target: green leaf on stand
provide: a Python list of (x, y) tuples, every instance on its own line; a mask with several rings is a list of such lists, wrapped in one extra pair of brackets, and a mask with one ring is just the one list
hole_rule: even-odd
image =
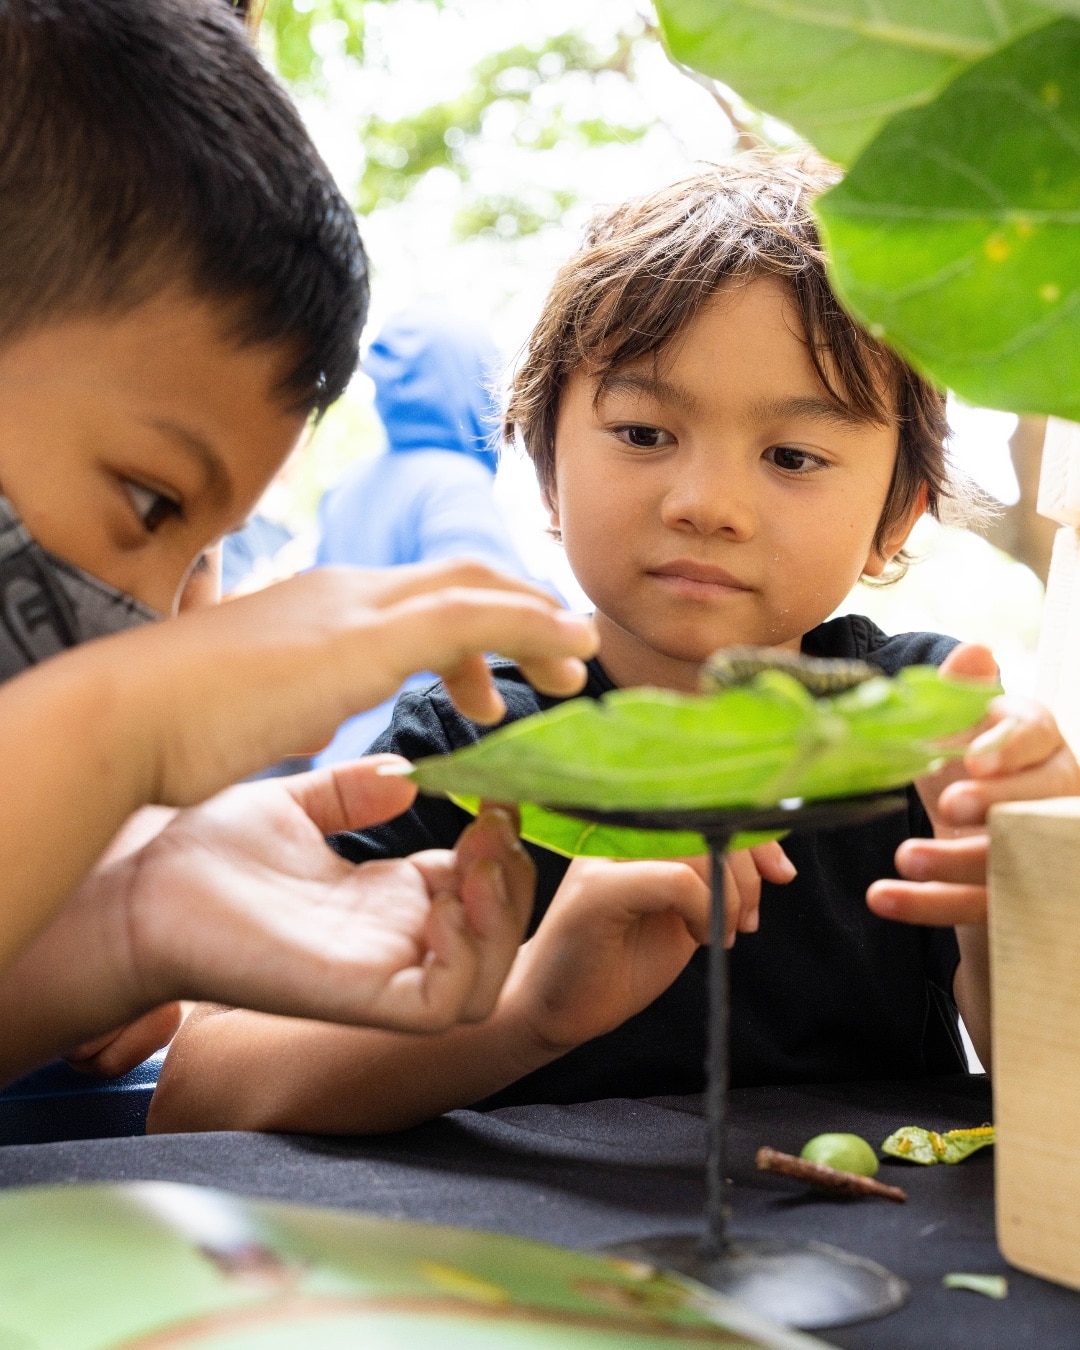
[(694, 697), (652, 689), (618, 690), (600, 700), (576, 699), (496, 731), (474, 745), (415, 763), (412, 775), (422, 792), (464, 798), (522, 802), (525, 836), (559, 852), (626, 857), (680, 856), (703, 851), (698, 835), (677, 833), (659, 841), (655, 833), (588, 826), (541, 807), (605, 809), (696, 808), (774, 804), (792, 797), (818, 798), (854, 795), (903, 785), (948, 757), (940, 742), (976, 726), (999, 689), (981, 682), (942, 680), (934, 668), (913, 666), (894, 679), (876, 678), (834, 698), (815, 699), (786, 673), (768, 672), (747, 686)]
[(885, 1140), (881, 1147), (881, 1152), (899, 1159), (927, 1166), (940, 1163), (956, 1164), (983, 1148), (995, 1144), (995, 1132), (992, 1126), (953, 1130), (941, 1133), (907, 1125), (896, 1131)]
[(909, 358), (973, 403), (1080, 420), (1080, 61), (1080, 20), (1062, 19), (1024, 37), (961, 74), (931, 106), (896, 116), (864, 153), (843, 181), (817, 203), (837, 288), (846, 303)]
[[(584, 821), (525, 802), (520, 808), (522, 839), (567, 857), (585, 856), (619, 859), (661, 859), (699, 856), (708, 852), (708, 846), (702, 835), (692, 832), (641, 830)], [(729, 848), (736, 851), (784, 837), (782, 832), (748, 832), (735, 835)], [(456, 804), (475, 815), (479, 807), (479, 797), (452, 794), (448, 796)]]
[(929, 101), (951, 78), (1013, 38), (1051, 18), (1044, 6), (1019, 0), (988, 4), (981, 0), (951, 0), (947, 5), (922, 0), (885, 0), (871, 6), (859, 0), (657, 0), (658, 17), (667, 46), (677, 60), (726, 84), (751, 104), (789, 124), (831, 158), (849, 163), (893, 114)]

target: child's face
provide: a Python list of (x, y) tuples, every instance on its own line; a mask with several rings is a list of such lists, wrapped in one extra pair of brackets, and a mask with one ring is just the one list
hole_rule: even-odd
[(241, 347), (227, 333), (222, 309), (179, 291), (168, 291), (120, 317), (67, 318), (31, 331), (0, 349), (0, 487), (41, 546), (167, 615), (173, 610), (193, 562), (220, 536), (241, 524), (300, 437), (306, 418), (283, 407), (275, 387), (284, 370), (285, 352), (265, 345)]
[(810, 362), (794, 302), (781, 282), (763, 277), (719, 293), (668, 349), (615, 371), (596, 400), (598, 382), (583, 370), (574, 374), (562, 397), (556, 431), (556, 495), (553, 516), (578, 581), (596, 605), (603, 661), (615, 682), (695, 689), (700, 661), (721, 645), (744, 644), (799, 650), (802, 636), (829, 616), (863, 572), (879, 575), (888, 556), (900, 548), (913, 520), (906, 521), (881, 558), (872, 546), (897, 454), (897, 431), (846, 414), (829, 399)]

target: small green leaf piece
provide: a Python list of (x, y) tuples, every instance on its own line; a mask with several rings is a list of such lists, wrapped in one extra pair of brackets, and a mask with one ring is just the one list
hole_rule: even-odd
[(751, 684), (716, 694), (693, 696), (646, 688), (613, 691), (600, 700), (576, 699), (496, 731), (462, 750), (416, 762), (412, 774), (422, 792), (528, 803), (548, 808), (631, 809), (681, 809), (774, 804), (790, 797), (827, 798), (884, 790), (910, 782), (949, 756), (939, 742), (976, 726), (999, 689), (981, 682), (942, 680), (934, 668), (912, 667), (893, 679), (875, 678), (835, 698), (815, 699), (786, 673), (768, 671)]
[(885, 1140), (881, 1147), (882, 1153), (907, 1161), (924, 1165), (934, 1165), (938, 1163), (956, 1164), (983, 1148), (995, 1143), (995, 1132), (992, 1126), (953, 1130), (940, 1133), (915, 1126), (906, 1126), (896, 1131)]
[(833, 283), (844, 300), (876, 334), (885, 337), (915, 364), (974, 404), (1080, 420), (1080, 87), (1080, 19), (1061, 19), (1026, 35), (963, 72), (929, 106), (898, 114), (865, 150), (844, 180), (818, 200), (817, 209), (830, 255)]
[(1006, 1276), (968, 1273), (949, 1273), (944, 1276), (942, 1282), (946, 1288), (969, 1290), (994, 1299), (1005, 1299), (1008, 1293), (1008, 1285)]

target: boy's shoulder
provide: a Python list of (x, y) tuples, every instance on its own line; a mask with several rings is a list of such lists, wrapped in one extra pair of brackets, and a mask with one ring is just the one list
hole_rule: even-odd
[(822, 624), (804, 636), (802, 647), (805, 656), (861, 660), (877, 667), (890, 677), (909, 665), (940, 665), (958, 643), (957, 639), (941, 634), (926, 632), (913, 632), (887, 635), (866, 616), (855, 614), (845, 614)]

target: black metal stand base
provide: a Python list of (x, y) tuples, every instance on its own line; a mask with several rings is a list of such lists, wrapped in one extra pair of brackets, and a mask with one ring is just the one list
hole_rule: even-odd
[(728, 972), (723, 940), (725, 855), (732, 837), (740, 831), (828, 828), (862, 823), (907, 807), (905, 795), (881, 793), (857, 798), (784, 802), (777, 806), (704, 810), (568, 811), (579, 818), (647, 829), (695, 830), (706, 836), (712, 859), (712, 937), (709, 966), (710, 1014), (706, 1101), (708, 1139), (706, 1237), (682, 1236), (659, 1237), (620, 1245), (610, 1253), (688, 1275), (775, 1322), (805, 1330), (823, 1329), (881, 1316), (900, 1307), (908, 1296), (907, 1284), (876, 1263), (825, 1244), (782, 1245), (754, 1239), (733, 1241), (727, 1237), (726, 1128), (728, 1073)]
[(605, 1248), (606, 1255), (637, 1261), (686, 1275), (747, 1307), (753, 1312), (776, 1323), (808, 1331), (818, 1330), (880, 1317), (901, 1307), (910, 1293), (906, 1283), (879, 1264), (823, 1243), (785, 1244), (755, 1239), (731, 1241), (720, 1256), (710, 1256), (701, 1237), (689, 1235), (656, 1237)]

